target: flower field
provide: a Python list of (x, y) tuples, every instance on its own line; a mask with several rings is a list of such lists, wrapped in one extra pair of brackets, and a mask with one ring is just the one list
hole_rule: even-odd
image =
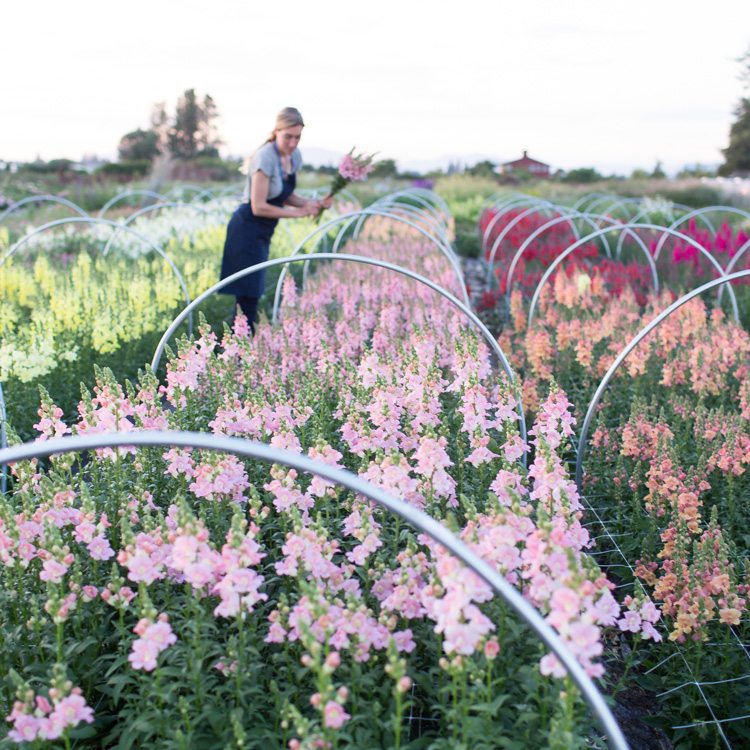
[[(741, 221), (687, 221), (662, 243), (654, 221), (678, 218), (610, 209), (608, 222), (635, 220), (643, 248), (623, 230), (585, 240), (598, 213), (578, 210), (545, 231), (554, 215), (524, 214), (535, 203), (493, 204), (480, 219), (490, 281), (482, 306), (516, 375), (503, 374), (483, 333), (459, 308), (463, 283), (438, 240), (449, 235), (447, 215), (425, 209), (417, 192), (404, 216), (427, 231), (373, 216), (342, 248), (348, 255), (379, 259), (424, 276), (447, 292), (443, 296), (407, 275), (349, 260), (317, 262), (305, 281), (286, 278), (278, 324), (262, 324), (253, 338), (242, 316), (223, 328), (211, 319), (173, 343), (163, 373), (100, 368), (71, 415), (53, 392), (63, 353), (78, 344), (90, 369), (137, 341), (141, 367), (183, 301), (163, 259), (78, 251), (65, 268), (55, 247), (38, 248), (3, 268), (3, 295), (41, 313), (37, 330), (52, 337), (51, 368), (28, 379), (46, 386), (33, 428), (36, 442), (148, 430), (194, 432), (252, 440), (341, 469), (436, 519), (521, 593), (610, 700), (632, 747), (741, 747), (750, 740), (748, 631), (750, 475), (750, 358), (745, 279), (733, 285), (738, 316), (729, 293), (707, 292), (676, 309), (624, 360), (601, 397), (586, 445), (579, 430), (596, 388), (627, 343), (684, 292), (712, 277), (713, 263), (739, 272), (750, 258)], [(292, 468), (204, 448), (173, 447), (110, 448), (14, 462), (9, 493), (0, 496), (0, 675), (0, 709), (7, 718), (5, 746), (217, 748), (603, 748), (609, 741), (567, 670), (502, 597), (440, 544), (359, 492)], [(164, 248), (186, 275), (191, 299), (214, 281), (221, 230), (205, 226), (169, 240)], [(28, 355), (42, 350), (25, 336), (19, 311), (1, 321)], [(114, 299), (133, 313), (103, 326), (96, 309)], [(580, 237), (583, 242), (538, 289), (543, 273)], [(514, 254), (536, 232), (512, 282), (506, 283)], [(7, 399), (19, 374), (1, 376)], [(523, 440), (519, 413), (530, 425)]]
[[(33, 436), (33, 417), (39, 401), (38, 385), (44, 385), (69, 418), (74, 416), (82, 382), (93, 384), (94, 365), (113, 368), (119, 378), (133, 378), (151, 354), (161, 334), (187, 302), (212, 285), (218, 276), (227, 218), (235, 203), (225, 199), (200, 210), (188, 205), (146, 214), (127, 225), (132, 231), (118, 230), (106, 225), (70, 223), (36, 234), (30, 225), (20, 237), (0, 230), (0, 258), (7, 257), (0, 270), (0, 379), (7, 395), (9, 420), (22, 438), (29, 439)], [(312, 230), (311, 220), (300, 220), (275, 235), (271, 257), (285, 256)], [(220, 327), (223, 320), (231, 320), (233, 300), (217, 295), (201, 311), (209, 322)], [(152, 250), (160, 246), (176, 268)], [(8, 253), (27, 236), (32, 238), (12, 254)]]

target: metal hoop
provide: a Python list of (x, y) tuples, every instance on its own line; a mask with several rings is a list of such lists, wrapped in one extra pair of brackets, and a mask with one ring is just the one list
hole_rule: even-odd
[[(379, 209), (368, 208), (341, 215), (317, 227), (302, 240), (292, 252), (291, 256), (297, 255), (307, 243), (311, 239), (317, 235), (318, 237), (312, 249), (314, 251), (329, 228), (339, 223), (348, 222), (342, 231), (346, 230), (351, 225), (352, 221), (359, 219), (363, 221), (370, 216), (379, 216), (401, 222), (417, 230), (426, 238), (437, 246), (449, 261), (459, 281), (465, 303), (470, 304), (465, 282), (460, 265), (453, 255), (452, 248), (448, 250), (440, 241), (424, 229), (405, 218)], [(286, 269), (282, 269), (277, 285), (274, 301), (274, 312), (278, 310), (278, 301), (280, 297), (280, 290), (286, 277)], [(338, 236), (333, 249), (338, 249), (339, 239)]]
[[(724, 274), (728, 275), (732, 273), (735, 267), (742, 257), (750, 248), (750, 239), (740, 247), (724, 269)], [(725, 287), (721, 286), (719, 290), (718, 297), (719, 302), (721, 302)]]
[(145, 431), (59, 438), (0, 450), (0, 463), (5, 464), (22, 460), (45, 457), (58, 453), (130, 445), (156, 447), (190, 447), (233, 454), (239, 457), (281, 464), (328, 480), (366, 497), (398, 516), (448, 550), (487, 583), (556, 656), (580, 691), (613, 748), (617, 750), (627, 750), (628, 745), (618, 725), (601, 694), (571, 652), (540, 614), (511, 584), (448, 529), (430, 516), (401, 499), (393, 496), (345, 470), (333, 467), (305, 456), (258, 443), (237, 438), (222, 437), (205, 433)]
[[(193, 301), (177, 316), (159, 341), (152, 360), (151, 369), (156, 372), (166, 345), (187, 314), (209, 297), (234, 281), (262, 270), (276, 266), (284, 266), (289, 263), (310, 260), (341, 260), (375, 266), (396, 272), (422, 283), (438, 293), (465, 314), (480, 332), (491, 350), (495, 353), (504, 371), (513, 384), (519, 383), (502, 349), (495, 338), (472, 310), (449, 292), (430, 280), (410, 270), (377, 259), (338, 253), (325, 253), (323, 254), (289, 256), (270, 260), (241, 270), (223, 279), (200, 295)], [(527, 436), (524, 409), (520, 397), (517, 397), (518, 417), (521, 435), (525, 442)], [(278, 322), (275, 315), (271, 322)]]
[(608, 193), (596, 192), (586, 193), (581, 196), (571, 205), (574, 210), (581, 210), (581, 207), (589, 201), (591, 201), (596, 198), (603, 197), (618, 197)]
[[(522, 255), (534, 239), (549, 228), (564, 221), (571, 221), (574, 219), (581, 219), (589, 222), (592, 227), (600, 228), (600, 224), (598, 224), (593, 220), (597, 218), (603, 221), (609, 221), (613, 224), (619, 224), (618, 220), (602, 215), (592, 214), (586, 213), (569, 214), (566, 216), (560, 216), (552, 219), (544, 225), (533, 232), (522, 244), (516, 252), (510, 264), (506, 278), (506, 295), (509, 299), (512, 289), (512, 277), (515, 270), (516, 266)], [(633, 232), (632, 234), (635, 239), (642, 244), (646, 253), (648, 251), (641, 239)], [(605, 248), (609, 250), (607, 239), (605, 234), (602, 238), (605, 243)], [(580, 235), (576, 232), (576, 236), (580, 239)], [(608, 257), (612, 257), (608, 252)]]
[(552, 202), (528, 196), (522, 198), (504, 202), (501, 207), (493, 207), (485, 210), (492, 211), (494, 214), (483, 231), (480, 244), (480, 250), (484, 253), (491, 231), (500, 219), (504, 217), (509, 211), (529, 204), (533, 207), (558, 207)]
[(120, 201), (129, 197), (140, 196), (154, 198), (160, 201), (169, 201), (167, 196), (153, 191), (136, 189), (131, 189), (118, 194), (104, 204), (97, 214), (97, 218), (101, 218), (106, 211)]
[[(198, 196), (203, 195), (206, 191), (206, 189), (200, 186), (191, 184), (176, 184), (166, 193), (167, 199), (184, 191), (192, 191), (194, 194), (192, 201)], [(209, 190), (208, 192), (213, 193)]]
[[(669, 229), (674, 229), (681, 224), (693, 218), (700, 217), (706, 213), (718, 212), (733, 213), (740, 215), (746, 219), (750, 219), (750, 213), (738, 208), (731, 206), (710, 206), (705, 208), (696, 209), (689, 213), (681, 217), (670, 225)], [(666, 237), (662, 236), (657, 244), (654, 254), (655, 259), (658, 259), (661, 250), (666, 241)]]
[(117, 235), (121, 228), (127, 227), (138, 218), (148, 213), (165, 208), (188, 208), (200, 212), (205, 215), (209, 213), (206, 208), (198, 204), (173, 201), (168, 202), (153, 204), (137, 210), (128, 216), (123, 223), (118, 223), (118, 227), (109, 237), (102, 252), (103, 255), (107, 255), (113, 241)]
[(689, 292), (674, 302), (651, 321), (632, 339), (620, 353), (610, 367), (599, 384), (586, 412), (579, 439), (576, 463), (576, 482), (580, 492), (582, 489), (583, 467), (588, 432), (594, 413), (603, 393), (616, 371), (632, 350), (665, 319), (687, 302), (706, 291), (741, 278), (750, 277), (750, 268), (711, 281)]
[(75, 211), (82, 217), (88, 217), (89, 215), (85, 210), (73, 202), (59, 196), (48, 194), (40, 196), (28, 196), (12, 204), (0, 214), (0, 224), (4, 221), (6, 217), (25, 205), (29, 203), (40, 202), (51, 202), (63, 205)]
[[(0, 267), (2, 267), (8, 258), (35, 236), (48, 229), (70, 223), (94, 225), (104, 225), (113, 228), (119, 227), (132, 234), (146, 244), (166, 261), (176, 276), (182, 289), (186, 304), (190, 305), (190, 298), (186, 284), (181, 274), (172, 260), (163, 249), (146, 237), (129, 226), (122, 225), (109, 219), (88, 217), (69, 217), (69, 218), (53, 221), (36, 228), (31, 232), (20, 239), (0, 258)], [(191, 313), (188, 324), (189, 332), (192, 336), (193, 321)]]
[[(537, 212), (558, 210), (560, 216), (564, 216), (566, 212), (561, 206), (534, 206), (530, 207), (518, 214), (509, 222), (504, 226), (494, 241), (487, 262), (487, 284), (493, 279), (493, 266), (495, 261), (495, 257), (502, 241), (510, 230), (524, 218)], [(568, 219), (570, 226), (575, 238), (579, 240), (580, 236), (577, 228), (572, 220)]]
[[(691, 238), (673, 229), (651, 224), (637, 224), (629, 223), (604, 228), (578, 241), (569, 247), (552, 262), (537, 286), (530, 304), (528, 323), (529, 330), (533, 321), (533, 314), (544, 284), (561, 261), (582, 244), (611, 231), (638, 229), (648, 229), (655, 230), (678, 237), (696, 248), (706, 256), (721, 276), (724, 274), (724, 270), (705, 248)], [(647, 252), (646, 256), (650, 266), (656, 293), (659, 289), (658, 277), (655, 264), (656, 257)], [(739, 321), (739, 314), (736, 297), (730, 286), (730, 295), (735, 321)]]

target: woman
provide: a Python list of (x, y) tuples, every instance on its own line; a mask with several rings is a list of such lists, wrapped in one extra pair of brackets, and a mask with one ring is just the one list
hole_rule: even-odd
[[(331, 199), (309, 200), (295, 194), (296, 174), (303, 161), (297, 148), (304, 125), (300, 112), (296, 108), (288, 107), (281, 110), (277, 116), (274, 129), (264, 145), (255, 152), (250, 162), (242, 204), (234, 213), (228, 225), (221, 270), (222, 279), (248, 267), (268, 260), (271, 239), (278, 219), (297, 218), (316, 215), (321, 209), (330, 207)], [(227, 285), (220, 291), (236, 296), (237, 304), (246, 317), (254, 334), (259, 296), (263, 294), (265, 282), (265, 270), (248, 275)]]

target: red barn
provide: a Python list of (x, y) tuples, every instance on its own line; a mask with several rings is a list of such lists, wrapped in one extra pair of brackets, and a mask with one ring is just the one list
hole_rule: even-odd
[(550, 175), (550, 165), (529, 157), (527, 151), (524, 149), (522, 158), (502, 164), (501, 167), (502, 174), (507, 174), (518, 171), (524, 171), (541, 178), (548, 178)]

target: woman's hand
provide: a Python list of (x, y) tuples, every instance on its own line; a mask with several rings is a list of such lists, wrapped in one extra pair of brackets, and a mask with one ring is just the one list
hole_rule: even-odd
[(318, 202), (320, 203), (320, 204), (322, 208), (329, 209), (331, 208), (333, 201), (333, 197), (331, 196), (327, 196)]
[(315, 216), (319, 213), (319, 208), (317, 205), (317, 201), (308, 201), (304, 206), (300, 207), (294, 208), (295, 214), (296, 217), (301, 218), (311, 216)]

